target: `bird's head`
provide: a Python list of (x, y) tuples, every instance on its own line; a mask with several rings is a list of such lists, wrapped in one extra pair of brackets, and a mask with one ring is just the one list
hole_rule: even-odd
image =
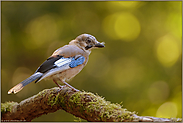
[(91, 49), (96, 48), (100, 48), (105, 47), (104, 42), (101, 43), (97, 41), (95, 37), (89, 34), (83, 34), (79, 35), (76, 39), (71, 41), (69, 44), (72, 44), (76, 45), (80, 48), (84, 50), (84, 51), (91, 52)]

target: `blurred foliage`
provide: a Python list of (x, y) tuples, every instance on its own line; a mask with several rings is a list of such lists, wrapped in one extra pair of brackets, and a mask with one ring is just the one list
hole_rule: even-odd
[[(44, 60), (50, 56), (55, 49), (67, 44), (71, 40), (83, 33), (88, 33), (94, 35), (98, 40), (106, 43), (105, 49), (97, 49), (92, 51), (88, 65), (69, 83), (78, 89), (97, 93), (113, 103), (119, 103), (123, 102), (124, 107), (131, 111), (137, 111), (139, 115), (147, 115), (161, 117), (182, 117), (182, 111), (181, 71), (182, 41), (182, 1), (145, 2), (123, 1), (113, 2), (109, 1), (97, 2), (64, 2), (60, 1), (56, 2), (1, 2), (2, 7), (1, 12), (2, 24), (1, 60), (2, 64), (1, 69), (1, 101), (16, 101), (18, 102), (31, 96), (46, 88), (51, 88), (57, 86), (50, 80), (42, 81), (36, 84), (32, 83), (25, 87), (22, 91), (15, 95), (8, 95), (7, 92), (13, 86), (30, 76)], [(57, 111), (56, 113), (45, 115), (33, 120), (36, 121), (73, 121), (77, 119), (73, 116), (63, 111)]]

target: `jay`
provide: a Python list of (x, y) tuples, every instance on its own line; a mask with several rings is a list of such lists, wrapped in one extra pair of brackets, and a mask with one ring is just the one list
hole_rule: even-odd
[(54, 83), (61, 88), (63, 86), (61, 86), (57, 83), (58, 79), (60, 81), (71, 88), (75, 91), (79, 91), (67, 83), (66, 81), (70, 80), (72, 78), (80, 72), (84, 67), (87, 63), (92, 49), (96, 48), (100, 48), (105, 47), (103, 42), (101, 43), (97, 41), (95, 37), (89, 34), (81, 34), (75, 39), (69, 42), (69, 44), (62, 47), (58, 49), (45, 61), (39, 66), (35, 73), (28, 78), (23, 81), (12, 88), (8, 91), (8, 94), (14, 93), (15, 94), (21, 90), (28, 84), (34, 81), (36, 83), (44, 79), (53, 79)]

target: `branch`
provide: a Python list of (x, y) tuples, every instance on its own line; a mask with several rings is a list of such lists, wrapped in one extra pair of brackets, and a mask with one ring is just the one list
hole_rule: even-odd
[(1, 113), (2, 118), (1, 121), (30, 121), (37, 117), (38, 117), (45, 114), (55, 112), (60, 109), (65, 110), (65, 111), (88, 121), (102, 121), (113, 122), (113, 121), (117, 122), (121, 121), (126, 122), (137, 122), (139, 121), (144, 122), (163, 121), (170, 122), (175, 121), (180, 122), (183, 120), (179, 118), (160, 118), (145, 116), (138, 116), (133, 112), (128, 111), (118, 104), (112, 104), (111, 102), (104, 100), (104, 98), (89, 92), (75, 92), (71, 89), (66, 86), (63, 86), (62, 90), (57, 87), (50, 89), (46, 89), (36, 95), (24, 100), (19, 103), (15, 102), (11, 102), (1, 103)]

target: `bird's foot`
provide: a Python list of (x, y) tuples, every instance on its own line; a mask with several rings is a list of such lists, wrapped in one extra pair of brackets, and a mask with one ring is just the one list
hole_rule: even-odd
[(58, 84), (59, 90), (58, 88), (57, 92), (60, 92), (63, 88), (64, 87)]
[(64, 86), (59, 85), (56, 81), (56, 80), (53, 79), (54, 83), (60, 88), (58, 91), (61, 91), (63, 87)]
[[(77, 92), (81, 91), (77, 89), (73, 87), (74, 88), (70, 88), (74, 91)], [(70, 86), (69, 85), (69, 87), (70, 87)]]
[(67, 86), (70, 87), (73, 91), (77, 92), (81, 91), (73, 87), (66, 82), (61, 81)]
[(61, 89), (64, 87), (58, 84), (58, 87)]

